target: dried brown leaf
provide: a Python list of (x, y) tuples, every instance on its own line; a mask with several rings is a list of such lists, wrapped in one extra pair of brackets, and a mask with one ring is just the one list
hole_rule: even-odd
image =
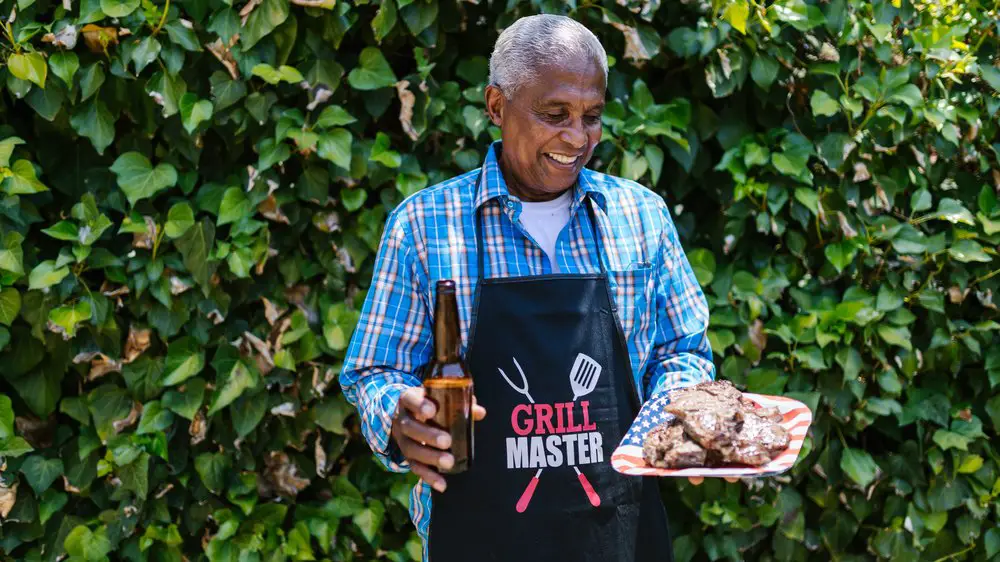
[(93, 24), (87, 24), (81, 30), (85, 44), (90, 51), (94, 53), (103, 53), (108, 46), (114, 46), (118, 45), (119, 40), (119, 30), (112, 27), (104, 27)]
[(130, 411), (126, 418), (114, 421), (112, 425), (115, 433), (120, 433), (126, 429), (136, 424), (138, 421), (143, 409), (143, 405), (137, 401), (134, 400)]
[(285, 313), (286, 309), (278, 309), (270, 300), (263, 296), (261, 299), (264, 305), (265, 313), (265, 317), (269, 325), (274, 326), (275, 322)]
[(314, 450), (314, 455), (317, 475), (321, 477), (325, 477), (327, 473), (327, 455), (322, 444), (322, 433), (317, 429)]
[(622, 32), (624, 36), (626, 45), (624, 58), (640, 63), (638, 66), (644, 61), (649, 60), (651, 56), (644, 46), (636, 28), (621, 23), (611, 22), (612, 26)]
[(87, 378), (88, 382), (95, 380), (111, 372), (120, 372), (122, 368), (122, 362), (113, 360), (103, 354), (98, 354), (98, 356), (91, 361), (91, 368)]
[(847, 218), (842, 211), (838, 211), (837, 214), (840, 227), (843, 233), (846, 238), (853, 238), (858, 235), (857, 231), (851, 226)]
[(13, 486), (9, 487), (2, 482), (0, 482), (0, 518), (6, 519), (16, 502), (17, 494), (17, 489), (19, 485), (19, 482), (14, 482)]
[(340, 230), (340, 218), (338, 213), (334, 211), (324, 212), (314, 213), (312, 221), (314, 226), (323, 233), (330, 233)]
[(63, 474), (63, 487), (66, 492), (77, 494), (81, 494), (81, 490), (70, 483), (67, 477)]
[(151, 334), (151, 330), (147, 328), (137, 329), (133, 323), (130, 327), (125, 349), (124, 358), (123, 362), (127, 364), (131, 363), (150, 347), (151, 343), (150, 338)]
[(870, 173), (866, 165), (862, 162), (856, 162), (854, 166), (854, 173), (853, 180), (855, 183), (859, 183), (863, 181), (866, 181), (871, 178)]
[(240, 76), (238, 66), (230, 50), (234, 40), (238, 39), (239, 35), (235, 34), (232, 39), (229, 46), (224, 45), (221, 38), (217, 38), (214, 42), (205, 44), (206, 49), (225, 67), (233, 80), (238, 80)]
[(248, 18), (255, 8), (261, 4), (263, 0), (249, 0), (240, 11), (239, 14), (241, 18), (241, 26), (245, 27)]
[(258, 211), (266, 218), (273, 221), (285, 224), (289, 224), (289, 219), (281, 210), (274, 195), (270, 195), (258, 205)]
[(322, 381), (319, 377), (320, 370), (318, 365), (313, 367), (312, 383), (314, 391), (320, 397), (324, 395), (325, 391), (336, 376), (335, 370), (327, 366)]
[(766, 333), (764, 330), (764, 324), (760, 319), (756, 319), (748, 328), (748, 336), (753, 345), (763, 352), (766, 347), (768, 338)]
[(247, 331), (242, 335), (240, 349), (243, 354), (248, 356), (252, 356), (261, 372), (265, 375), (269, 373), (274, 367), (274, 363), (269, 344), (262, 340), (252, 333)]
[(953, 304), (961, 304), (965, 299), (969, 293), (971, 289), (967, 288), (963, 291), (960, 287), (956, 286), (951, 286), (948, 291), (949, 299)]
[(295, 404), (292, 402), (285, 402), (281, 404), (270, 409), (270, 413), (277, 416), (278, 415), (288, 417), (295, 417), (296, 411)]
[(299, 476), (297, 466), (292, 463), (286, 453), (278, 451), (271, 451), (265, 460), (266, 466), (264, 473), (264, 478), (271, 489), (286, 497), (294, 497), (311, 483), (308, 479)]
[(200, 443), (205, 439), (207, 431), (207, 423), (203, 412), (200, 408), (196, 413), (189, 426), (189, 435), (191, 436), (190, 445), (196, 445)]
[(271, 331), (268, 336), (268, 341), (274, 354), (276, 354), (282, 350), (283, 346), (281, 341), (283, 334), (287, 331), (291, 324), (291, 316), (284, 316), (277, 324), (273, 326)]
[(170, 291), (172, 295), (179, 295), (194, 287), (193, 281), (187, 278), (182, 278), (176, 275), (172, 275), (169, 277)]
[(413, 109), (415, 102), (415, 94), (407, 89), (410, 81), (402, 80), (395, 84), (400, 104), (399, 120), (404, 131), (411, 140), (416, 141), (419, 139), (419, 134), (412, 125), (413, 113)]

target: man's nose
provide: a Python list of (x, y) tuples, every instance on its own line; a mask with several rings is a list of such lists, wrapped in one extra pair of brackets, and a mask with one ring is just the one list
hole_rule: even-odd
[(577, 150), (582, 149), (586, 144), (587, 140), (587, 136), (584, 130), (582, 119), (575, 119), (571, 125), (563, 129), (560, 136), (562, 140)]

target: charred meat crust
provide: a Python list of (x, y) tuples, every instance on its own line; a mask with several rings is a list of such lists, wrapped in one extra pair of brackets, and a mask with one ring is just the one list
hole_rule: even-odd
[(782, 415), (775, 408), (759, 408), (728, 381), (713, 381), (670, 392), (670, 402), (664, 409), (674, 417), (652, 430), (647, 436), (643, 448), (644, 457), (651, 466), (666, 468), (710, 467), (733, 463), (754, 466), (766, 464), (788, 447), (790, 440), (786, 430), (779, 425)]

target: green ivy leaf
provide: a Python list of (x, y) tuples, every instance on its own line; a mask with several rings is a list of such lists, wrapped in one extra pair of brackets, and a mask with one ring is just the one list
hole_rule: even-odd
[(964, 451), (968, 451), (968, 445), (973, 440), (957, 433), (941, 429), (938, 429), (933, 436), (933, 440), (942, 450), (957, 449)]
[(745, 35), (747, 22), (750, 12), (749, 3), (745, 0), (739, 0), (731, 2), (727, 5), (722, 17), (726, 21), (735, 29)]
[(171, 426), (173, 419), (173, 413), (161, 405), (160, 401), (154, 400), (144, 405), (142, 416), (135, 434), (140, 435), (164, 431)]
[(353, 142), (353, 138), (350, 132), (346, 129), (338, 128), (323, 134), (319, 137), (317, 153), (319, 157), (329, 161), (346, 170), (350, 170), (351, 160), (351, 147)]
[(829, 94), (822, 90), (815, 90), (811, 98), (811, 105), (812, 111), (815, 115), (824, 116), (831, 116), (839, 113), (840, 107), (836, 100), (832, 98)]
[(889, 93), (888, 100), (891, 102), (900, 102), (912, 108), (922, 105), (923, 97), (919, 88), (913, 84), (906, 84)]
[(55, 261), (51, 260), (46, 260), (36, 266), (29, 275), (29, 290), (44, 289), (60, 283), (69, 273), (69, 269), (65, 266), (57, 267)]
[(361, 208), (367, 199), (367, 194), (363, 189), (353, 188), (348, 189), (343, 189), (341, 192), (341, 198), (344, 206), (348, 211), (353, 212)]
[(238, 222), (243, 219), (252, 216), (253, 210), (251, 203), (244, 194), (242, 189), (237, 187), (229, 187), (224, 193), (220, 206), (219, 214), (217, 222), (217, 226)]
[(75, 336), (78, 324), (87, 321), (91, 319), (93, 313), (90, 300), (82, 299), (74, 305), (63, 306), (52, 309), (49, 313), (49, 321), (56, 326), (60, 327), (65, 338), (69, 339)]
[(192, 420), (203, 402), (206, 385), (203, 379), (196, 378), (186, 381), (184, 385), (174, 390), (167, 391), (164, 395), (162, 400), (163, 406), (179, 415), (185, 419)]
[(828, 260), (834, 267), (839, 274), (854, 260), (857, 253), (857, 248), (855, 244), (846, 240), (838, 243), (829, 243), (824, 249), (824, 253)]
[(164, 386), (171, 386), (180, 384), (188, 379), (201, 373), (205, 365), (205, 358), (202, 346), (191, 337), (182, 337), (170, 343), (167, 354), (164, 377), (161, 383)]
[(24, 140), (15, 136), (14, 136), (3, 139), (0, 143), (0, 168), (7, 167), (10, 165), (10, 158), (15, 147), (19, 145), (25, 144)]
[(21, 437), (10, 437), (6, 439), (0, 439), (0, 456), (8, 458), (16, 458), (34, 450), (30, 444)]
[(370, 544), (374, 544), (385, 515), (385, 509), (383, 504), (376, 500), (372, 500), (365, 509), (354, 515), (353, 520), (354, 524), (360, 529), (362, 534)]
[(762, 51), (758, 51), (754, 56), (751, 66), (751, 76), (753, 80), (760, 88), (765, 90), (769, 89), (776, 79), (780, 68), (779, 62)]
[(973, 215), (961, 202), (951, 198), (944, 198), (939, 203), (937, 211), (932, 216), (932, 218), (946, 220), (954, 224), (960, 223), (974, 226), (976, 223)]
[(144, 68), (156, 60), (159, 56), (162, 47), (159, 41), (152, 37), (144, 37), (135, 47), (131, 54), (131, 59), (135, 66), (136, 74), (141, 73)]
[(371, 153), (370, 160), (380, 163), (389, 168), (399, 168), (402, 162), (401, 157), (399, 153), (390, 149), (390, 138), (384, 133), (378, 132)]
[(215, 233), (215, 226), (206, 218), (186, 231), (184, 235), (174, 241), (176, 246), (182, 255), (184, 264), (188, 271), (201, 286), (207, 289), (209, 285), (209, 281), (214, 269), (209, 260), (209, 256), (213, 249)]
[(398, 81), (392, 69), (380, 50), (374, 47), (367, 47), (361, 51), (359, 59), (359, 66), (350, 72), (348, 76), (348, 81), (351, 87), (357, 90), (372, 90), (391, 87)]
[(111, 552), (112, 546), (107, 536), (106, 528), (102, 526), (95, 533), (82, 524), (72, 529), (66, 537), (63, 547), (70, 556), (79, 558), (73, 562), (97, 562), (105, 560), (105, 556)]
[(114, 18), (124, 18), (140, 7), (140, 0), (100, 0), (101, 10), (108, 16)]
[(194, 211), (188, 202), (182, 202), (174, 205), (170, 208), (165, 226), (165, 234), (172, 239), (177, 239), (184, 235), (195, 223)]
[(213, 107), (211, 101), (207, 100), (199, 100), (196, 94), (190, 93), (186, 93), (181, 97), (179, 105), (183, 125), (188, 134), (193, 134), (200, 124), (211, 119), (213, 112)]
[(6, 178), (2, 184), (2, 191), (10, 195), (28, 195), (41, 192), (48, 191), (48, 188), (38, 180), (34, 166), (32, 163), (26, 160), (17, 160), (10, 168), (11, 175)]
[(911, 341), (912, 337), (909, 329), (905, 327), (892, 326), (887, 324), (880, 324), (877, 328), (878, 335), (887, 343), (891, 345), (895, 345), (903, 348), (912, 352), (912, 345)]
[(13, 54), (8, 58), (7, 63), (8, 69), (12, 75), (19, 79), (29, 81), (37, 85), (41, 88), (45, 88), (48, 67), (45, 58), (41, 53), (35, 52), (29, 53)]
[(115, 135), (114, 127), (115, 119), (104, 103), (95, 98), (88, 103), (77, 107), (70, 120), (73, 129), (79, 134), (88, 138), (97, 152), (103, 155), (105, 149), (114, 141)]
[(967, 239), (962, 239), (952, 245), (948, 250), (949, 255), (958, 261), (963, 263), (978, 262), (987, 263), (992, 261), (992, 257), (986, 253), (981, 245), (973, 240)]
[(63, 81), (66, 85), (71, 87), (73, 84), (73, 78), (79, 69), (80, 65), (78, 56), (73, 51), (60, 51), (52, 54), (49, 58), (49, 64), (53, 73)]
[(332, 105), (325, 108), (320, 114), (315, 124), (316, 127), (324, 129), (346, 125), (354, 123), (358, 120), (340, 106)]
[(258, 76), (270, 84), (275, 85), (282, 81), (294, 84), (302, 82), (305, 80), (301, 73), (296, 69), (290, 66), (282, 65), (277, 69), (267, 64), (261, 63), (254, 66), (251, 72), (254, 76)]
[(152, 197), (158, 192), (173, 186), (177, 184), (177, 172), (171, 164), (161, 163), (154, 168), (145, 156), (137, 152), (128, 152), (118, 157), (110, 168), (116, 175), (118, 185), (126, 195), (130, 205), (134, 206), (140, 200)]
[(265, 392), (258, 392), (250, 395), (245, 394), (235, 401), (228, 411), (232, 419), (233, 428), (241, 439), (251, 433), (263, 419), (268, 409), (268, 394)]
[(880, 468), (868, 452), (861, 450), (852, 448), (848, 448), (843, 451), (843, 455), (840, 462), (840, 467), (847, 475), (850, 479), (863, 488), (867, 488), (876, 478), (880, 472)]
[(379, 9), (371, 23), (371, 27), (377, 43), (381, 43), (387, 37), (394, 27), (397, 21), (397, 13), (395, 0), (381, 0)]
[[(256, 374), (252, 371), (240, 360), (231, 358), (227, 361), (219, 362), (220, 358), (218, 357), (212, 362), (216, 369), (218, 379), (215, 391), (211, 399), (207, 415), (210, 416), (228, 406), (247, 390), (256, 386), (258, 382)], [(220, 351), (220, 355), (236, 353), (228, 350), (224, 353)], [(220, 371), (220, 365), (224, 365), (225, 369)]]
[(51, 486), (52, 483), (63, 474), (64, 468), (62, 460), (56, 459), (46, 459), (39, 455), (34, 455), (27, 458), (21, 466), (20, 471), (25, 477), (35, 494), (40, 495)]
[(289, 15), (289, 6), (287, 0), (264, 0), (257, 8), (252, 11), (247, 19), (240, 37), (240, 42), (243, 48), (244, 52), (248, 51), (262, 39), (270, 34), (279, 26), (285, 22)]
[(209, 491), (217, 495), (221, 494), (224, 489), (230, 467), (230, 460), (228, 456), (222, 453), (204, 453), (195, 458), (195, 468), (200, 477), (202, 482)]
[(15, 417), (11, 400), (7, 395), (0, 395), (0, 441), (4, 441), (14, 436), (14, 429)]

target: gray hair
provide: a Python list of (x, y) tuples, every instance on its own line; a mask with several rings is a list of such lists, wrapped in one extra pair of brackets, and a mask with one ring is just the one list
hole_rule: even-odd
[(490, 84), (498, 87), (509, 100), (519, 88), (537, 77), (541, 68), (578, 56), (585, 56), (595, 61), (601, 68), (607, 82), (608, 66), (606, 51), (595, 35), (582, 24), (566, 16), (541, 14), (521, 18), (502, 32), (496, 42), (489, 64), (490, 73), (489, 80)]

